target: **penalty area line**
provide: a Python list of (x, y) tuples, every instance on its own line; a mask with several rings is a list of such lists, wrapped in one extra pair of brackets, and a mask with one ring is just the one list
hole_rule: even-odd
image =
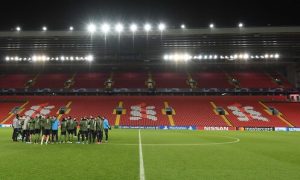
[(141, 136), (141, 132), (140, 132), (141, 130), (139, 129), (139, 154), (140, 170), (140, 180), (145, 180), (145, 176), (144, 165), (143, 157), (142, 146)]

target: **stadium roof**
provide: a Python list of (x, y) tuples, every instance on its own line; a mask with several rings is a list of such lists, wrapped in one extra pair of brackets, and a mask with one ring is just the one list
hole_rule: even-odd
[(120, 34), (116, 32), (110, 32), (105, 36), (99, 30), (92, 34), (86, 31), (20, 31), (0, 32), (0, 54), (3, 62), (6, 56), (30, 57), (35, 54), (42, 54), (53, 57), (58, 56), (84, 56), (91, 53), (95, 58), (95, 61), (110, 61), (115, 60), (142, 61), (158, 61), (162, 60), (164, 55), (170, 53), (187, 53), (192, 56), (202, 54), (223, 56), (242, 53), (248, 53), (252, 55), (263, 55), (267, 53), (278, 53), (284, 61), (292, 61), (300, 57), (300, 27), (262, 27), (250, 28), (246, 28), (223, 28), (189, 29), (168, 29), (163, 32), (153, 30), (147, 33), (143, 31), (138, 31), (134, 33), (126, 30)]

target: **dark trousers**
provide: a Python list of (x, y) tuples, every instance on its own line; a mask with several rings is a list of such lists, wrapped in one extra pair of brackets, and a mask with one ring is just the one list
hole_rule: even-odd
[(17, 141), (17, 138), (19, 133), (19, 129), (18, 128), (14, 128), (13, 131), (12, 139), (13, 141)]
[(108, 129), (104, 129), (105, 135), (105, 139), (107, 142), (108, 138)]
[(77, 127), (75, 127), (74, 130), (74, 136), (77, 136)]
[(55, 135), (55, 139), (56, 141), (55, 142), (59, 142), (58, 141), (58, 130), (52, 130), (52, 142), (54, 142), (54, 138)]
[(96, 131), (92, 130), (90, 130), (89, 133), (89, 140), (90, 144), (92, 141), (94, 144), (96, 136)]
[(97, 132), (97, 142), (102, 142), (103, 136), (103, 132), (104, 131), (100, 130), (98, 131)]
[(80, 133), (82, 137), (82, 142), (83, 142), (88, 139), (88, 131), (80, 131)]
[(29, 130), (23, 130), (22, 133), (22, 141), (23, 143), (25, 138), (25, 142), (28, 142), (29, 140)]

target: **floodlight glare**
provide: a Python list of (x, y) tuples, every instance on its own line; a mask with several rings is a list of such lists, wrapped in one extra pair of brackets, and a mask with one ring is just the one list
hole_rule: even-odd
[(145, 24), (144, 26), (144, 30), (148, 32), (149, 31), (151, 31), (152, 27), (150, 24)]
[(244, 24), (243, 23), (239, 23), (238, 26), (240, 28), (244, 27)]
[(73, 26), (70, 26), (69, 29), (71, 31), (75, 30), (74, 29)]
[(185, 24), (182, 24), (181, 27), (181, 29), (185, 29), (186, 28)]
[(89, 62), (93, 61), (94, 59), (95, 58), (91, 55), (89, 55), (84, 58)]
[(214, 28), (214, 24), (212, 22), (209, 26), (210, 28)]
[(137, 31), (138, 28), (136, 24), (131, 24), (130, 27), (130, 31), (134, 32)]
[(123, 31), (124, 29), (123, 25), (121, 23), (118, 23), (117, 25), (116, 23), (115, 30), (116, 31), (119, 33)]
[(101, 25), (101, 31), (106, 34), (107, 33), (110, 31), (110, 25), (106, 23), (105, 23)]
[(45, 26), (43, 26), (42, 29), (43, 31), (47, 31), (47, 27)]
[(16, 29), (16, 31), (21, 31), (21, 27), (17, 26)]
[(279, 54), (275, 54), (274, 58), (275, 57), (277, 59), (278, 59), (280, 55)]
[(160, 31), (164, 31), (166, 29), (166, 25), (162, 23), (161, 22), (158, 26), (158, 28)]
[(96, 26), (95, 25), (91, 23), (91, 25), (90, 23), (87, 27), (88, 32), (93, 33), (96, 31)]

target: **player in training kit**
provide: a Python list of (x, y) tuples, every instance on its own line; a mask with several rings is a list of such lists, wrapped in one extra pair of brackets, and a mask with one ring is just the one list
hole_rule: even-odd
[(82, 119), (79, 124), (80, 128), (80, 133), (82, 137), (82, 142), (83, 144), (88, 142), (88, 122), (86, 118), (82, 118)]
[(22, 123), (21, 121), (22, 127), (22, 142), (24, 142), (24, 139), (26, 143), (29, 142), (29, 125), (28, 123), (30, 119), (28, 116), (22, 116)]
[(49, 138), (52, 125), (52, 123), (50, 117), (46, 117), (48, 118), (44, 118), (42, 122), (43, 131), (43, 135), (41, 141), (41, 145), (42, 145), (46, 137), (46, 139), (45, 144), (47, 145)]
[(35, 124), (35, 134), (34, 143), (36, 144), (38, 143), (40, 139), (41, 129), (41, 118), (43, 117), (39, 116), (36, 116), (35, 120), (34, 118)]
[(29, 130), (30, 138), (29, 136), (30, 142), (31, 143), (33, 143), (35, 132), (35, 122), (33, 117), (31, 117), (28, 123), (29, 123)]
[(99, 115), (96, 120), (96, 130), (97, 140), (97, 144), (98, 144), (102, 143), (103, 133), (103, 121), (101, 117)]
[(89, 123), (90, 127), (89, 134), (89, 143), (95, 143), (96, 133), (96, 123), (97, 123), (95, 119), (93, 118), (91, 118)]
[(105, 117), (103, 117), (104, 121), (103, 119), (103, 126), (105, 134), (105, 142), (108, 142), (108, 130), (111, 130), (111, 128), (108, 121)]
[(68, 139), (68, 143), (72, 143), (73, 141), (74, 131), (75, 123), (74, 121), (70, 116), (67, 121), (67, 125)]
[(66, 141), (66, 137), (67, 125), (67, 121), (64, 117), (61, 123), (61, 132), (60, 141), (61, 143), (65, 143)]
[[(58, 142), (58, 133), (59, 121), (54, 115), (52, 118), (51, 124), (52, 122), (52, 128), (51, 126), (52, 131), (51, 135), (52, 133), (52, 137), (51, 140), (52, 138), (52, 143), (54, 143), (54, 140), (57, 144)], [(54, 139), (55, 136), (55, 141)]]

